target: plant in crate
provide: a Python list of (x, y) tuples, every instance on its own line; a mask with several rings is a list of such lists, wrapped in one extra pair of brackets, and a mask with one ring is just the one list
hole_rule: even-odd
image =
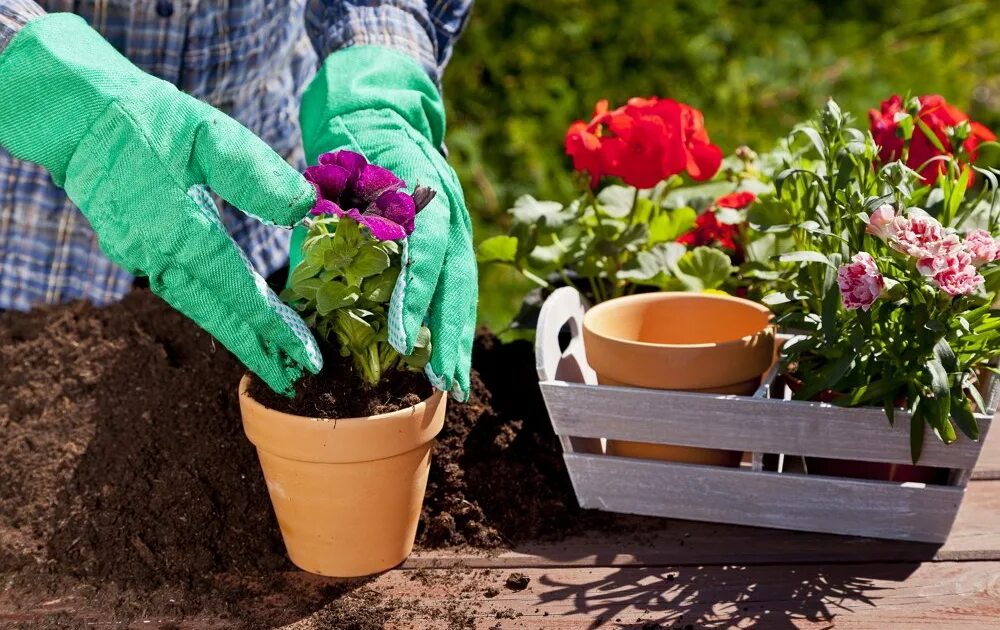
[[(684, 187), (684, 173), (696, 183), (710, 179), (721, 169), (722, 152), (710, 142), (700, 111), (671, 99), (635, 98), (611, 111), (607, 101), (599, 101), (590, 122), (576, 121), (566, 133), (566, 151), (580, 175), (580, 195), (569, 203), (538, 200), (526, 194), (510, 209), (511, 233), (484, 240), (479, 247), (480, 263), (511, 265), (539, 286), (527, 299), (516, 324), (532, 328), (538, 305), (557, 286), (575, 286), (593, 303), (647, 290), (740, 290), (734, 274), (744, 255), (745, 209), (754, 199), (752, 191), (732, 191), (739, 186), (726, 182)], [(626, 185), (605, 184), (615, 177)], [(744, 153), (743, 165), (752, 159)]]
[[(422, 370), (430, 355), (430, 333), (423, 328), (413, 354), (403, 357), (387, 342), (391, 320), (389, 301), (401, 270), (400, 242), (413, 231), (415, 216), (435, 195), (430, 189), (417, 187), (411, 195), (402, 190), (406, 184), (391, 172), (348, 150), (320, 155), (319, 165), (308, 168), (305, 177), (316, 187), (318, 200), (311, 212), (301, 263), (294, 269), (282, 297), (299, 312), (324, 349), (325, 370), (300, 382), (292, 399), (271, 392), (264, 383), (243, 379), (240, 400), (245, 430), (257, 450), (290, 558), (300, 567), (316, 573), (343, 577), (369, 574), (392, 567), (404, 559), (412, 547), (426, 483), (433, 438), (442, 428), (446, 402), (440, 390), (431, 394), (425, 379), (412, 373)], [(361, 404), (359, 417), (316, 418), (331, 404), (350, 401)], [(386, 399), (399, 402), (391, 411), (380, 413)]]
[(749, 210), (749, 223), (768, 238), (758, 241), (753, 276), (772, 292), (764, 299), (778, 314), (778, 324), (798, 336), (783, 346), (783, 367), (797, 399), (821, 399), (842, 406), (873, 405), (882, 406), (891, 424), (897, 409), (909, 410), (912, 459), (918, 461), (927, 425), (944, 443), (955, 441), (958, 430), (975, 440), (979, 434), (972, 407), (985, 411), (979, 388), (980, 378), (1000, 349), (1000, 317), (992, 308), (1000, 283), (997, 236), (1000, 223), (996, 171), (970, 165), (982, 143), (993, 139), (993, 135), (936, 96), (909, 100), (905, 110), (896, 96), (872, 114), (871, 133), (853, 128), (834, 101), (830, 100), (817, 118), (794, 129), (789, 143), (792, 148), (783, 170), (773, 179), (774, 194), (765, 195)]

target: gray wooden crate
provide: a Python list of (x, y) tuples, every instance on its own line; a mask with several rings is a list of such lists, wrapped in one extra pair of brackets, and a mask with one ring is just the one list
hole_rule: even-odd
[[(892, 428), (880, 408), (840, 408), (828, 404), (789, 400), (787, 393), (772, 386), (777, 366), (772, 367), (753, 396), (717, 395), (598, 385), (595, 373), (587, 362), (581, 330), (585, 305), (577, 290), (561, 287), (548, 298), (539, 317), (536, 341), (536, 366), (550, 419), (563, 447), (565, 462), (581, 507), (617, 512), (798, 530), (928, 542), (944, 542), (951, 528), (998, 402), (997, 378), (991, 377), (986, 391), (988, 414), (977, 414), (982, 436), (978, 442), (960, 436), (957, 442), (945, 446), (928, 430), (920, 465), (951, 469), (949, 485), (873, 481), (763, 470), (766, 454), (788, 461), (808, 456), (901, 464), (910, 464), (909, 415), (900, 411)], [(735, 468), (665, 462), (612, 456), (604, 453), (603, 440), (610, 439), (743, 451), (751, 454), (750, 464)], [(560, 349), (559, 334), (567, 326), (571, 336), (567, 347)]]

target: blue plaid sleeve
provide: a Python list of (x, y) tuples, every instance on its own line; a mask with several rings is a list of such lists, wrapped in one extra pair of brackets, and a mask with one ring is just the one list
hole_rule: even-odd
[(333, 52), (354, 45), (378, 45), (397, 49), (418, 60), (425, 68), (432, 79), (439, 84), (454, 43), (462, 33), (474, 0), (310, 0), (305, 15), (306, 28), (320, 58), (324, 59)]
[(0, 0), (0, 53), (2, 53), (8, 43), (23, 25), (31, 18), (46, 14), (44, 10), (33, 0)]

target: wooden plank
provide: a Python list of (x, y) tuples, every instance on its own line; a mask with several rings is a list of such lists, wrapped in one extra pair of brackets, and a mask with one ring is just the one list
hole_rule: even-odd
[[(882, 410), (874, 408), (843, 409), (829, 404), (634, 388), (585, 385), (554, 381), (540, 383), (555, 431), (560, 435), (595, 438), (611, 438), (678, 445), (910, 464), (909, 426), (908, 413), (897, 414), (895, 426), (890, 428)], [(921, 460), (923, 465), (972, 469), (982, 446), (962, 436), (953, 444), (945, 445), (928, 433)], [(980, 420), (982, 430), (987, 436), (991, 419), (983, 416)]]
[[(549, 569), (523, 570), (530, 581), (524, 590), (514, 591), (504, 586), (509, 571), (455, 573), (431, 570), (422, 572), (417, 579), (401, 570), (378, 577), (369, 587), (390, 594), (395, 600), (417, 604), (403, 607), (384, 627), (400, 630), (465, 627), (563, 630), (602, 626), (612, 628), (844, 628), (878, 630), (889, 628), (995, 628), (1000, 614), (1000, 563), (946, 564), (783, 565), (760, 567), (731, 566), (721, 567)], [(304, 620), (285, 630), (310, 630), (316, 627)], [(458, 617), (465, 625), (455, 624)]]
[(452, 567), (505, 568), (528, 567), (586, 567), (740, 564), (839, 563), (863, 562), (1000, 560), (1000, 481), (971, 482), (949, 538), (944, 545), (841, 536), (679, 520), (622, 516), (614, 532), (591, 532), (556, 542), (536, 542), (519, 545), (515, 549), (497, 554), (466, 550), (433, 550), (415, 552), (404, 566), (412, 568)]
[(963, 489), (941, 486), (915, 487), (878, 482), (700, 466), (586, 454), (563, 454), (581, 507), (616, 512), (788, 529), (929, 542), (943, 542), (951, 528), (963, 495)]
[(972, 473), (972, 479), (977, 480), (1000, 479), (1000, 435), (995, 435), (989, 432), (985, 438), (982, 451), (975, 468)]
[[(330, 612), (343, 605), (385, 613), (385, 628), (430, 630), (451, 628), (557, 630), (593, 627), (662, 629), (667, 628), (831, 628), (882, 630), (886, 628), (995, 628), (1000, 609), (1000, 562), (978, 563), (795, 565), (697, 567), (553, 568), (520, 570), (530, 580), (522, 591), (505, 586), (511, 571), (395, 570), (349, 588), (346, 595), (337, 595), (336, 580), (312, 580), (317, 599), (313, 614), (279, 626), (285, 630), (322, 630), (343, 625), (332, 625)], [(176, 627), (199, 629), (232, 628), (232, 618), (222, 615), (147, 614), (131, 620), (119, 618), (82, 597), (66, 605), (57, 594), (44, 601), (15, 601), (7, 590), (0, 597), (0, 625), (29, 622), (34, 627), (151, 628)], [(270, 611), (281, 604), (270, 597), (266, 605)]]

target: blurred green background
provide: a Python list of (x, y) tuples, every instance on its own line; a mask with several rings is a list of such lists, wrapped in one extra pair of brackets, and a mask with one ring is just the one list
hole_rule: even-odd
[[(479, 240), (506, 229), (505, 209), (522, 193), (565, 201), (573, 191), (570, 163), (561, 149), (565, 129), (573, 120), (589, 118), (595, 100), (608, 97), (614, 107), (632, 95), (672, 97), (703, 110), (712, 140), (728, 154), (742, 143), (763, 151), (832, 95), (867, 128), (867, 111), (892, 93), (939, 93), (997, 132), (1000, 125), (1000, 6), (987, 1), (921, 0), (891, 2), (864, 0), (775, 0), (766, 2), (625, 0), (479, 0), (466, 31), (456, 48), (443, 84), (450, 114), (448, 142), (453, 162), (463, 182)], [(526, 285), (514, 275), (493, 270), (482, 274), (480, 321), (496, 330), (505, 327)]]

